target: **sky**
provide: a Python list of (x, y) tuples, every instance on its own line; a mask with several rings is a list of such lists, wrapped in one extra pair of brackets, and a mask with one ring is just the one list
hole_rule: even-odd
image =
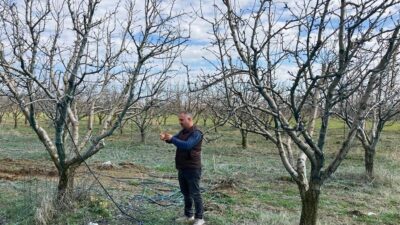
[[(171, 82), (181, 82), (185, 83), (186, 75), (182, 64), (189, 65), (191, 77), (203, 73), (213, 73), (214, 71), (208, 60), (216, 60), (210, 51), (213, 38), (211, 33), (212, 29), (211, 25), (207, 22), (199, 17), (200, 14), (209, 19), (215, 18), (216, 7), (225, 10), (220, 0), (177, 0), (174, 2), (173, 13), (177, 13), (182, 12), (187, 14), (182, 18), (181, 25), (183, 28), (190, 31), (190, 37), (178, 61), (174, 64), (173, 68), (177, 71), (176, 76)], [(315, 0), (310, 1), (282, 1), (275, 1), (277, 13), (280, 17), (275, 19), (278, 27), (290, 18), (290, 11), (284, 8), (285, 4), (295, 12), (300, 13), (302, 9), (296, 4), (301, 4), (307, 2), (312, 6), (315, 2)], [(117, 21), (115, 27), (116, 31), (112, 39), (117, 45), (121, 42), (122, 32), (118, 32), (119, 24), (125, 24), (127, 15), (126, 12), (127, 4), (125, 0), (119, 3), (119, 9), (117, 15)], [(101, 0), (97, 10), (95, 19), (99, 20), (115, 8), (117, 4), (115, 0)], [(71, 21), (66, 21), (62, 26), (64, 30), (60, 40), (60, 46), (68, 46), (75, 36), (71, 28)], [(289, 79), (289, 71), (293, 72), (297, 69), (293, 61), (287, 60), (277, 68), (277, 72), (282, 80)], [(235, 0), (233, 4), (240, 10), (236, 11), (242, 13), (244, 17), (248, 17), (251, 10), (254, 6), (254, 0)], [(284, 32), (284, 40), (288, 48), (293, 48), (294, 42), (293, 41), (297, 34), (297, 29), (291, 29)], [(138, 20), (136, 25), (143, 23), (143, 17), (144, 1), (137, 0), (135, 4), (136, 19)], [(45, 39), (54, 35), (55, 22), (50, 18), (44, 33), (43, 43), (48, 44)], [(57, 9), (63, 9), (62, 15), (67, 15), (66, 4), (62, 5), (60, 0), (51, 0), (51, 2)], [(36, 0), (36, 9), (38, 10), (45, 5), (45, 0)], [(160, 8), (168, 9), (171, 2), (170, 0), (163, 0)], [(333, 0), (330, 9), (337, 10), (341, 1)], [(387, 13), (392, 13), (400, 9), (397, 5), (393, 10)], [(331, 26), (336, 26), (335, 18), (332, 18)], [(379, 4), (384, 0), (377, 0), (372, 4)], [(17, 5), (21, 4), (23, 0), (15, 0)], [(348, 10), (349, 15), (355, 14), (355, 11)], [(23, 14), (24, 10), (20, 8), (18, 13)], [(360, 0), (350, 1), (356, 3), (362, 2)], [(329, 33), (329, 27), (326, 27), (326, 33)], [(267, 21), (264, 16), (261, 21)], [(376, 43), (368, 43), (372, 46)], [(99, 52), (105, 52), (101, 48)], [(135, 60), (134, 57), (129, 60)], [(80, 2), (76, 0), (72, 2)], [(77, 3), (74, 7), (78, 7)], [(246, 33), (250, 33), (248, 29)]]

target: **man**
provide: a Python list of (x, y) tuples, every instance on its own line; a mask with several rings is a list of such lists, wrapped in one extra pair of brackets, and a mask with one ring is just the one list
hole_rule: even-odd
[[(203, 136), (202, 132), (193, 125), (193, 119), (191, 113), (183, 112), (178, 115), (180, 124), (183, 129), (179, 133), (174, 136), (168, 133), (160, 133), (160, 139), (173, 144), (177, 147), (175, 159), (175, 164), (178, 171), (178, 176), (180, 189), (184, 197), (184, 216), (177, 219), (177, 222), (194, 222), (194, 225), (201, 225), (205, 224), (203, 217), (203, 205), (200, 191), (201, 163), (201, 148)], [(194, 201), (195, 214), (193, 215), (192, 206)]]

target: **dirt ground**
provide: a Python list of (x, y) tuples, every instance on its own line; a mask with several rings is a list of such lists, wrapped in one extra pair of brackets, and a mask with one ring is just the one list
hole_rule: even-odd
[[(42, 161), (22, 159), (14, 159), (7, 158), (3, 159), (0, 159), (0, 180), (7, 180), (14, 181), (32, 179), (43, 179), (48, 180), (53, 178), (57, 181), (58, 173), (54, 165), (49, 161)], [(102, 181), (106, 182), (111, 179), (118, 179), (122, 180), (135, 178), (140, 179), (140, 178), (144, 179), (150, 177), (149, 172), (146, 168), (127, 162), (122, 162), (116, 165), (113, 164), (109, 165), (105, 165), (101, 162), (95, 162), (89, 165), (93, 172), (99, 176)], [(81, 165), (77, 172), (78, 179), (84, 179), (91, 175), (88, 170), (84, 165)]]
[(48, 178), (57, 176), (57, 172), (54, 167), (54, 165), (48, 164), (44, 162), (37, 161), (31, 160), (16, 160), (8, 158), (0, 159), (0, 179), (13, 181), (18, 180), (23, 180), (30, 177), (34, 177), (43, 178), (47, 177)]

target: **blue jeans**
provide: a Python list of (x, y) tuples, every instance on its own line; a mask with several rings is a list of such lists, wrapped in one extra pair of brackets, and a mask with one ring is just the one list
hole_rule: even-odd
[(180, 188), (184, 198), (184, 206), (185, 204), (184, 213), (186, 217), (192, 217), (193, 215), (192, 207), (194, 202), (195, 211), (195, 215), (194, 215), (196, 219), (203, 219), (203, 206), (202, 199), (200, 191), (200, 185), (201, 169), (182, 169), (178, 171), (178, 177)]

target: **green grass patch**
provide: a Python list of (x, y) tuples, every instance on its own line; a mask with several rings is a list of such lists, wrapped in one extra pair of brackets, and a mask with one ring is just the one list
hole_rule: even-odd
[[(203, 177), (202, 184), (206, 206), (205, 218), (211, 225), (240, 224), (270, 224), (289, 225), (298, 223), (301, 203), (297, 187), (283, 167), (275, 145), (259, 135), (248, 134), (249, 147), (242, 150), (240, 132), (228, 126), (218, 128), (218, 134), (211, 132), (210, 137), (221, 137), (209, 143), (204, 141), (203, 150)], [(385, 129), (378, 147), (376, 158), (376, 180), (371, 183), (364, 181), (363, 151), (359, 143), (355, 142), (349, 154), (332, 178), (325, 183), (321, 191), (319, 215), (320, 224), (400, 224), (399, 212), (400, 194), (397, 189), (400, 183), (399, 152), (400, 140), (398, 136), (400, 127), (397, 123)], [(167, 191), (178, 193), (174, 160), (175, 154), (175, 147), (158, 140), (158, 130), (168, 130), (172, 133), (178, 132), (179, 128), (176, 117), (171, 116), (167, 120), (167, 124), (151, 128), (147, 134), (147, 143), (140, 143), (140, 136), (136, 128), (128, 124), (123, 130), (122, 135), (118, 130), (113, 137), (107, 139), (105, 148), (90, 159), (89, 163), (109, 161), (116, 165), (121, 162), (130, 162), (141, 167), (152, 176), (147, 187), (141, 180), (125, 180), (127, 186), (135, 191), (119, 189), (119, 183), (108, 181), (106, 186), (121, 204), (129, 209), (136, 208), (130, 212), (146, 224), (158, 225), (173, 224), (176, 217), (183, 214), (183, 202), (179, 199), (169, 200)], [(0, 181), (0, 223), (3, 218), (9, 224), (34, 224), (33, 216), (40, 203), (43, 193), (50, 193), (56, 191), (55, 182), (47, 185), (40, 182)], [(47, 152), (31, 129), (21, 123), (17, 129), (12, 129), (12, 123), (8, 121), (0, 128), (0, 158), (43, 160), (48, 160)], [(75, 210), (59, 214), (53, 224), (86, 224), (93, 222), (112, 224), (131, 224), (124, 220), (96, 183), (91, 193), (97, 196), (96, 200), (77, 203)], [(326, 145), (326, 166), (330, 163), (340, 145), (346, 129), (340, 120), (331, 120), (329, 127), (329, 136)], [(138, 194), (155, 198), (163, 194), (165, 202), (172, 204), (166, 206), (161, 206), (146, 200), (132, 200), (131, 197)], [(233, 181), (234, 187), (225, 190), (214, 189), (220, 182), (229, 180)], [(355, 210), (365, 213), (374, 212), (377, 216), (353, 216), (350, 212)], [(157, 187), (164, 182), (174, 185)], [(212, 126), (209, 119), (206, 126)], [(134, 176), (127, 173), (125, 177)]]

